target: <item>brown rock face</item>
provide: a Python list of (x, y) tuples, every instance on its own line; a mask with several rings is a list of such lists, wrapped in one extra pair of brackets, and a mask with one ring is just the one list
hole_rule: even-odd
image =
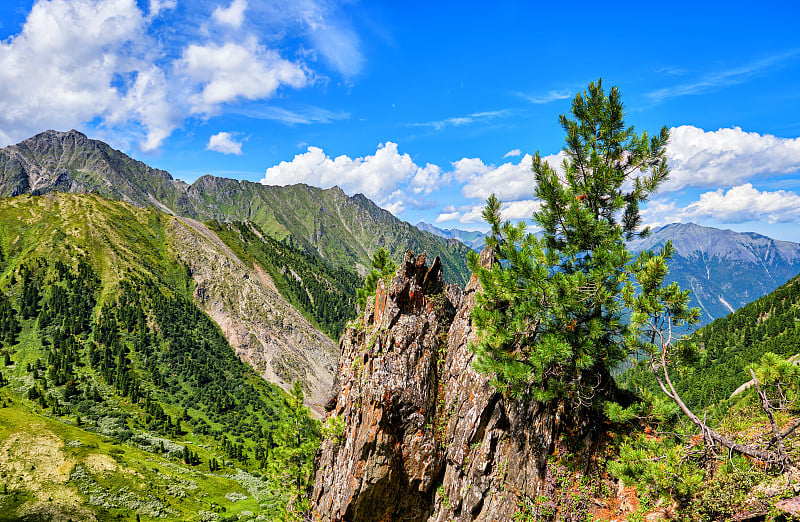
[(415, 257), (409, 251), (393, 280), (387, 285), (379, 282), (374, 308), (367, 311), (357, 326), (351, 326), (341, 338), (338, 374), (338, 394), (332, 414), (344, 418), (347, 437), (340, 443), (326, 440), (321, 453), (314, 493), (317, 514), (323, 520), (425, 520), (433, 509), (436, 480), (440, 475), (443, 462), (440, 443), (435, 432), (437, 365), (445, 347), (444, 342), (448, 321), (441, 318), (449, 310), (440, 263), (437, 258), (429, 270), (425, 264), (425, 256)]
[[(341, 440), (324, 441), (319, 455), (313, 494), (314, 519), (326, 521), (437, 521), (510, 520), (524, 498), (535, 498), (542, 490), (547, 456), (551, 453), (561, 414), (558, 405), (508, 401), (493, 390), (488, 377), (473, 370), (474, 355), (468, 346), (474, 335), (470, 317), (479, 283), (473, 276), (465, 291), (443, 281), (438, 257), (428, 270), (424, 254), (417, 259), (408, 251), (403, 265), (388, 286), (379, 283), (374, 306), (368, 309), (360, 322), (346, 331), (341, 340), (336, 401), (330, 414), (342, 417), (346, 430)], [(491, 263), (489, 251), (483, 251), (482, 263)]]

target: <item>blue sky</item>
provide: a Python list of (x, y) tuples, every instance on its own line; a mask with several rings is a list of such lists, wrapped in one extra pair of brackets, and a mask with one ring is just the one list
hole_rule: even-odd
[(657, 132), (663, 124), (673, 130), (668, 152), (673, 178), (642, 212), (652, 225), (684, 220), (800, 242), (800, 39), (797, 29), (800, 8), (796, 2), (732, 2), (614, 3), (615, 8), (597, 9), (597, 2), (570, 4), (570, 8), (527, 2), (341, 2), (317, 0), (31, 0), (4, 2), (0, 10), (0, 146), (15, 143), (44, 129), (77, 129), (190, 183), (204, 173), (276, 184), (303, 182), (326, 187), (337, 184), (350, 194), (361, 192), (405, 220), (434, 222), (442, 228), (484, 229), (479, 216), (485, 198), (494, 191), (506, 202), (505, 216), (524, 219), (536, 208), (528, 155), (537, 151), (556, 160), (564, 141), (557, 116), (568, 111), (572, 97), (596, 79), (620, 87), (629, 122), (640, 131)]

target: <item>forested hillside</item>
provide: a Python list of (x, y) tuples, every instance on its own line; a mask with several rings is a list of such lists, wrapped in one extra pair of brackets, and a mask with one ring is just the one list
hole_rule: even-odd
[[(675, 375), (676, 387), (688, 404), (694, 407), (700, 407), (729, 398), (732, 392), (750, 379), (749, 369), (758, 365), (765, 353), (771, 352), (785, 359), (800, 353), (800, 276), (797, 276), (771, 293), (739, 309), (735, 312), (714, 321), (694, 333), (686, 342), (686, 354), (690, 357)], [(689, 349), (692, 344), (696, 349)]]
[[(95, 196), (51, 195), (4, 199), (0, 205), (0, 358), (2, 375), (0, 391), (0, 481), (15, 501), (0, 503), (0, 520), (23, 518), (35, 512), (48, 519), (69, 515), (82, 520), (109, 520), (119, 515), (192, 519), (214, 513), (258, 511), (275, 517), (295, 495), (309, 467), (320, 428), (303, 406), (300, 387), (292, 397), (266, 381), (237, 357), (217, 324), (194, 303), (192, 271), (171, 252), (168, 227), (175, 218)], [(43, 471), (50, 460), (67, 462), (63, 471)], [(31, 454), (30, 444), (47, 439), (39, 454)]]

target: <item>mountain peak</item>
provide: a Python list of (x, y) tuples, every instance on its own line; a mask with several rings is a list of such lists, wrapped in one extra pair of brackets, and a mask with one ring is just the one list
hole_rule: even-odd
[(86, 135), (75, 129), (72, 129), (68, 131), (61, 131), (50, 129), (37, 134), (32, 137), (25, 140), (21, 143), (26, 143), (47, 140), (54, 140), (52, 139), (62, 140), (66, 138), (70, 138), (82, 140), (91, 141)]

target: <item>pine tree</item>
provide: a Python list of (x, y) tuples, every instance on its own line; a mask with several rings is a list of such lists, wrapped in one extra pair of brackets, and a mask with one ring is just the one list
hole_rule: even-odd
[(665, 126), (656, 136), (638, 135), (623, 121), (623, 106), (616, 86), (606, 95), (600, 82), (590, 84), (587, 91), (574, 97), (570, 118), (562, 114), (559, 122), (566, 133), (565, 158), (559, 171), (545, 161), (537, 151), (532, 163), (536, 196), (542, 203), (532, 220), (542, 228), (543, 239), (537, 239), (523, 221), (516, 225), (501, 219), (501, 202), (492, 194), (482, 215), (492, 227), (486, 242), (496, 261), (488, 268), (481, 265), (476, 254), (469, 255), (470, 267), (480, 280), (484, 292), (477, 296), (473, 319), (481, 338), (473, 348), (477, 355), (476, 368), (493, 376), (493, 384), (507, 395), (547, 401), (564, 397), (585, 405), (596, 400), (596, 386), (609, 379), (609, 370), (626, 358), (630, 347), (622, 340), (632, 332), (623, 319), (622, 294), (634, 291), (629, 268), (632, 258), (625, 246), (626, 240), (649, 233), (647, 228), (640, 230), (639, 206), (667, 178), (668, 170), (664, 152), (670, 134)]
[(313, 477), (313, 460), (320, 441), (319, 424), (309, 416), (309, 410), (303, 403), (303, 394), (301, 385), (298, 380), (293, 386), (290, 396), (286, 402), (288, 416), (277, 427), (274, 437), (275, 446), (272, 451), (272, 459), (269, 467), (277, 488), (286, 492), (287, 499), (285, 520), (302, 520), (310, 505), (305, 493), (308, 485)]
[(395, 264), (391, 260), (388, 253), (384, 248), (380, 248), (375, 254), (372, 260), (372, 264), (373, 270), (368, 274), (363, 288), (357, 290), (357, 299), (359, 309), (364, 310), (366, 307), (367, 299), (375, 295), (378, 281), (394, 274), (397, 268)]

